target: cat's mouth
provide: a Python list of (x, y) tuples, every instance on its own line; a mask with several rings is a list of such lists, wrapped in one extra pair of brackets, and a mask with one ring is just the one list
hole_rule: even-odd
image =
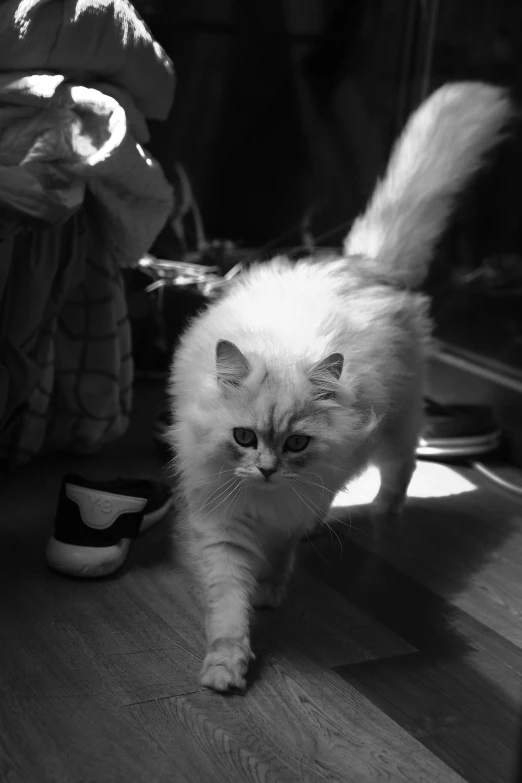
[(242, 476), (246, 486), (253, 489), (258, 489), (264, 492), (279, 489), (288, 485), (288, 479), (282, 475), (270, 475), (269, 477), (250, 475)]
[(270, 491), (282, 488), (287, 482), (281, 477), (275, 477), (273, 476), (269, 478), (260, 478), (255, 480), (251, 485), (264, 491)]

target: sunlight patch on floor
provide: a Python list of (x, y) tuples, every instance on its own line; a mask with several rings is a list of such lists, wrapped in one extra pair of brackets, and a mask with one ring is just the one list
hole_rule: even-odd
[[(470, 492), (476, 489), (476, 485), (463, 476), (456, 470), (448, 466), (432, 462), (418, 462), (417, 466), (408, 491), (408, 497), (418, 498), (445, 497)], [(342, 507), (368, 504), (372, 502), (378, 492), (380, 484), (379, 474), (376, 468), (371, 467), (362, 476), (337, 495), (333, 503), (333, 507)]]

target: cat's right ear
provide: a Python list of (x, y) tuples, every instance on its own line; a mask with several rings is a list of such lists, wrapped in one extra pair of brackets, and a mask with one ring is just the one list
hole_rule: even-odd
[(309, 374), (309, 378), (311, 382), (316, 389), (316, 399), (323, 400), (331, 399), (335, 394), (338, 382), (342, 373), (344, 362), (344, 358), (342, 354), (338, 353), (333, 353), (313, 366)]
[(216, 351), (216, 366), (218, 383), (228, 386), (237, 387), (249, 374), (250, 368), (247, 360), (237, 346), (232, 342), (225, 340), (221, 340), (217, 342)]

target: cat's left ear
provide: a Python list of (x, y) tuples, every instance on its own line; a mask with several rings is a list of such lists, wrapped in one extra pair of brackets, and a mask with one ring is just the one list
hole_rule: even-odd
[(219, 383), (231, 386), (237, 386), (249, 375), (250, 368), (247, 360), (238, 347), (232, 342), (225, 340), (221, 340), (217, 342), (216, 351), (216, 360), (217, 378)]
[(309, 380), (317, 390), (317, 399), (330, 399), (335, 395), (336, 387), (342, 373), (344, 362), (344, 358), (342, 354), (338, 353), (333, 353), (313, 366), (309, 373)]

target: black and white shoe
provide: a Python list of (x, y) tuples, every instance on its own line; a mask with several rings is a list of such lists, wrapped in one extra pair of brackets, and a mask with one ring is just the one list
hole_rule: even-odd
[(151, 527), (165, 517), (173, 502), (171, 490), (163, 483), (146, 479), (118, 479), (106, 482), (90, 481), (78, 475), (69, 474), (64, 477), (59, 498), (53, 533), (47, 544), (46, 557), (48, 565), (54, 570), (66, 575), (87, 578), (101, 577), (113, 573), (125, 562), (132, 544), (138, 535)]

